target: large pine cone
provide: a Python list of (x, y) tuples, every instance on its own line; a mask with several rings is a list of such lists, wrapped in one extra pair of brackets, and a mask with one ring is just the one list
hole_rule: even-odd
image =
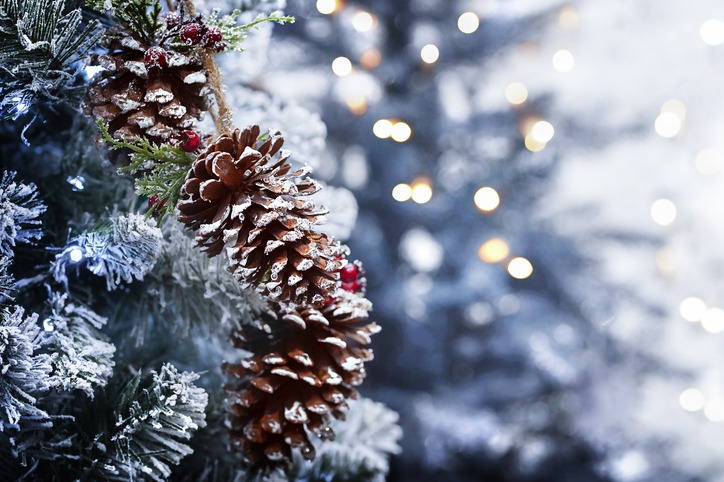
[(90, 63), (105, 68), (91, 80), (83, 106), (84, 114), (102, 118), (109, 123), (109, 130), (116, 138), (142, 136), (156, 143), (163, 143), (182, 130), (193, 128), (208, 106), (208, 91), (203, 65), (195, 52), (183, 53), (169, 50), (165, 52), (164, 62), (159, 62), (154, 66), (148, 67), (144, 61), (145, 54), (151, 46), (136, 38), (131, 30), (119, 29), (109, 29), (102, 40), (109, 50), (108, 54), (93, 56)]
[(260, 127), (255, 125), (240, 131), (222, 135), (197, 158), (185, 181), (178, 205), (180, 221), (196, 231), (196, 241), (210, 257), (219, 254), (225, 246), (231, 264), (229, 269), (245, 288), (255, 288), (263, 284), (262, 293), (274, 300), (300, 304), (319, 304), (330, 298), (340, 285), (338, 270), (347, 263), (341, 257), (346, 249), (328, 235), (314, 232), (312, 227), (323, 222), (326, 211), (317, 210), (313, 202), (301, 198), (319, 190), (319, 184), (309, 178), (297, 179), (305, 174), (305, 170), (289, 173), (288, 153), (280, 150), (284, 140), (278, 132), (270, 132), (264, 141), (259, 141)]
[(358, 396), (353, 386), (361, 383), (365, 375), (364, 362), (372, 359), (372, 351), (366, 347), (370, 342), (370, 336), (381, 329), (376, 323), (367, 321), (371, 304), (367, 299), (341, 290), (337, 299), (320, 309), (309, 307), (295, 310), (278, 306), (272, 314), (275, 318), (267, 329), (249, 328), (233, 331), (232, 340), (237, 347), (251, 351), (256, 354), (238, 364), (224, 364), (225, 372), (240, 381), (227, 385), (230, 435), (232, 448), (243, 453), (247, 463), (259, 467), (290, 466), (293, 449), (299, 449), (305, 458), (311, 459), (315, 457), (314, 449), (307, 435), (307, 429), (323, 439), (333, 439), (334, 433), (328, 425), (331, 416), (344, 420), (347, 408), (346, 400)]

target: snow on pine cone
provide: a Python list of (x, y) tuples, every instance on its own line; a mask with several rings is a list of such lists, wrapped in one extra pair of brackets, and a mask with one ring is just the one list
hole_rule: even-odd
[(347, 408), (346, 399), (357, 398), (357, 391), (352, 387), (361, 383), (365, 375), (364, 362), (373, 359), (372, 349), (367, 348), (371, 336), (381, 330), (377, 324), (368, 320), (371, 304), (367, 299), (341, 290), (338, 297), (319, 309), (308, 307), (296, 310), (277, 306), (267, 327), (236, 329), (232, 334), (232, 340), (236, 347), (251, 351), (256, 354), (236, 364), (224, 364), (224, 371), (237, 380), (226, 386), (231, 447), (243, 454), (247, 463), (259, 467), (281, 466), (288, 467), (292, 459), (292, 450), (299, 449), (305, 458), (314, 459), (314, 448), (307, 435), (308, 431), (324, 439), (334, 439), (334, 433), (328, 424), (332, 416), (344, 420)]
[(229, 269), (245, 288), (261, 287), (262, 294), (276, 301), (318, 305), (330, 298), (339, 287), (339, 269), (347, 263), (342, 257), (347, 249), (327, 234), (312, 231), (314, 226), (323, 223), (326, 212), (315, 207), (314, 203), (302, 198), (317, 192), (321, 187), (313, 179), (300, 177), (308, 172), (304, 169), (289, 174), (288, 152), (280, 151), (284, 138), (277, 132), (270, 132), (263, 140), (259, 140), (260, 128), (254, 125), (242, 130), (237, 129), (231, 134), (223, 134), (198, 156), (187, 176), (178, 204), (179, 220), (196, 232), (196, 243), (212, 258), (225, 248), (231, 265)]
[(156, 143), (164, 143), (183, 130), (193, 128), (208, 106), (209, 89), (206, 85), (206, 77), (202, 62), (193, 51), (188, 54), (146, 44), (127, 29), (108, 29), (102, 41), (110, 53), (92, 56), (90, 64), (104, 68), (91, 81), (83, 105), (84, 114), (102, 118), (109, 123), (109, 130), (116, 138), (142, 136)]

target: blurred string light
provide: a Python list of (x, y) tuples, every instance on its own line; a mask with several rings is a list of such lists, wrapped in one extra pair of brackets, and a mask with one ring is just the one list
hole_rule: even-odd
[(507, 270), (510, 275), (514, 278), (520, 280), (525, 279), (531, 276), (533, 272), (533, 267), (529, 260), (523, 257), (516, 257), (511, 260), (508, 265)]
[(568, 72), (572, 70), (575, 64), (575, 60), (573, 55), (570, 51), (565, 49), (561, 49), (554, 53), (552, 60), (553, 67), (558, 71), (564, 73)]
[(667, 138), (672, 138), (678, 135), (682, 128), (686, 113), (686, 109), (683, 103), (677, 100), (669, 100), (662, 105), (659, 116), (656, 118), (654, 127), (656, 132), (662, 137)]
[(508, 257), (510, 250), (508, 245), (502, 238), (491, 238), (481, 245), (478, 250), (478, 255), (481, 260), (487, 263), (497, 263), (502, 261)]
[(465, 12), (459, 16), (457, 23), (458, 28), (461, 32), (466, 34), (470, 34), (476, 31), (479, 27), (480, 22), (478, 17), (475, 13), (471, 12)]
[(321, 13), (326, 15), (334, 13), (340, 6), (338, 0), (317, 0), (316, 5), (317, 10)]
[(722, 154), (712, 149), (703, 149), (697, 156), (695, 162), (695, 166), (698, 172), (704, 175), (708, 175), (708, 176), (716, 174), (721, 171), (722, 165)]
[(506, 87), (505, 93), (505, 97), (508, 102), (513, 105), (519, 105), (523, 103), (527, 100), (528, 96), (528, 92), (527, 88), (523, 83), (519, 82), (513, 82)]
[(334, 59), (332, 63), (332, 69), (335, 75), (340, 77), (344, 77), (348, 75), (352, 72), (353, 68), (351, 61), (347, 57), (341, 56)]
[(412, 128), (406, 122), (398, 120), (386, 119), (379, 119), (373, 126), (373, 134), (380, 139), (384, 139), (391, 138), (397, 142), (406, 142), (412, 136)]
[(412, 130), (410, 126), (406, 122), (402, 121), (398, 121), (393, 124), (391, 134), (391, 138), (397, 142), (401, 143), (406, 141), (410, 138), (412, 134)]
[(352, 24), (353, 28), (359, 32), (364, 33), (371, 31), (375, 26), (377, 21), (375, 17), (370, 13), (366, 11), (359, 11), (355, 13), (352, 19)]
[(400, 183), (395, 186), (392, 191), (392, 195), (393, 199), (399, 202), (404, 202), (410, 200), (412, 196), (412, 189), (410, 185), (405, 183)]
[(488, 212), (495, 210), (500, 205), (500, 198), (498, 192), (492, 187), (485, 186), (477, 190), (474, 196), (474, 202), (477, 208), (483, 211)]
[(724, 421), (724, 400), (718, 399), (707, 402), (704, 408), (704, 414), (706, 418), (713, 422), (720, 422)]
[(381, 139), (386, 139), (390, 137), (392, 133), (393, 123), (388, 119), (379, 119), (373, 126), (373, 134), (377, 137)]
[(702, 23), (699, 29), (699, 34), (704, 43), (711, 46), (717, 46), (724, 43), (724, 22), (718, 19), (709, 19)]
[(679, 311), (683, 319), (690, 322), (700, 322), (707, 310), (707, 305), (703, 300), (697, 297), (688, 297), (679, 304)]
[(436, 62), (439, 58), (439, 49), (433, 44), (428, 44), (423, 46), (420, 53), (421, 58), (425, 63), (432, 64)]
[(701, 320), (701, 324), (704, 329), (705, 330), (710, 333), (715, 334), (721, 333), (724, 329), (724, 310), (717, 307), (713, 307), (706, 310)]
[(368, 105), (367, 100), (363, 95), (357, 94), (346, 96), (345, 103), (352, 114), (360, 116), (366, 113)]
[(55, 330), (55, 326), (54, 321), (50, 318), (45, 318), (43, 321), (43, 330), (46, 332), (51, 332)]
[(666, 226), (670, 225), (675, 221), (677, 214), (677, 209), (675, 205), (671, 200), (665, 199), (658, 199), (651, 205), (650, 214), (655, 223), (661, 226)]
[(679, 399), (679, 403), (683, 409), (689, 412), (694, 412), (701, 411), (706, 406), (706, 399), (703, 393), (699, 390), (695, 388), (689, 388), (681, 392)]
[(68, 176), (66, 180), (71, 186), (71, 190), (78, 192), (84, 190), (85, 186), (85, 178), (79, 175), (77, 176)]
[(67, 251), (69, 258), (72, 262), (76, 263), (80, 262), (83, 258), (84, 257), (84, 253), (82, 249), (78, 246), (74, 246), (69, 248), (68, 247)]
[(380, 64), (382, 60), (382, 56), (379, 50), (375, 48), (371, 48), (366, 50), (361, 54), (360, 59), (360, 63), (363, 68), (370, 70), (377, 68)]
[(544, 149), (549, 141), (554, 137), (555, 131), (554, 127), (550, 122), (543, 120), (537, 120), (529, 119), (524, 125), (523, 130), (525, 133), (525, 145), (527, 149), (533, 152), (538, 152)]
[(433, 193), (432, 187), (429, 180), (424, 177), (418, 177), (412, 182), (411, 187), (411, 198), (415, 203), (420, 204), (424, 204), (430, 201), (432, 197)]
[(578, 28), (580, 23), (579, 16), (575, 8), (571, 5), (567, 5), (562, 7), (559, 13), (558, 21), (560, 26), (565, 30), (574, 30)]

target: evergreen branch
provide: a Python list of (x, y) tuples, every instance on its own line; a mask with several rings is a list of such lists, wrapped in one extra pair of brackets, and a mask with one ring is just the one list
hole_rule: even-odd
[(190, 167), (194, 160), (194, 156), (177, 147), (166, 144), (159, 146), (142, 137), (116, 139), (109, 133), (108, 124), (99, 118), (97, 124), (101, 132), (102, 139), (111, 150), (126, 149), (131, 151), (131, 163), (127, 166), (118, 169), (119, 174), (142, 175), (135, 183), (136, 194), (151, 197), (157, 196), (158, 203), (149, 209), (147, 216), (154, 214), (159, 215), (159, 221), (166, 214), (172, 215), (178, 200), (181, 188)]
[(236, 25), (239, 17), (243, 12), (237, 8), (232, 13), (219, 18), (219, 9), (213, 9), (206, 19), (206, 23), (210, 26), (216, 26), (221, 30), (223, 39), (231, 51), (243, 51), (242, 45), (252, 28), (258, 29), (260, 24), (268, 22), (275, 22), (279, 24), (294, 23), (296, 18), (289, 16), (282, 16), (275, 12), (267, 16), (260, 14), (254, 21), (241, 25)]
[(120, 402), (116, 411), (116, 426), (112, 440), (115, 446), (114, 457), (132, 477), (143, 475), (157, 481), (166, 480), (171, 473), (170, 464), (178, 465), (182, 458), (192, 453), (192, 449), (185, 443), (197, 429), (206, 426), (205, 411), (208, 401), (207, 393), (193, 384), (200, 376), (190, 372), (180, 372), (172, 365), (164, 363), (160, 373), (152, 372), (153, 382), (142, 388), (140, 375), (131, 380), (120, 395)]
[(77, 91), (76, 76), (80, 62), (86, 54), (98, 41), (102, 33), (99, 22), (94, 20), (84, 25), (81, 9), (75, 9), (64, 14), (66, 4), (65, 0), (0, 0), (0, 109), (0, 118), (14, 117), (22, 113), (34, 102), (44, 99), (57, 100)]
[(86, 4), (98, 11), (103, 12), (110, 11), (114, 17), (127, 27), (132, 30), (140, 36), (148, 43), (152, 42), (155, 37), (157, 32), (162, 28), (161, 22), (159, 21), (162, 8), (159, 0), (86, 0)]
[(42, 230), (36, 226), (41, 224), (38, 218), (46, 210), (46, 206), (38, 199), (36, 186), (32, 183), (26, 184), (15, 181), (16, 172), (5, 171), (0, 182), (0, 254), (11, 257), (13, 256), (13, 249), (17, 243), (32, 244), (42, 236)]

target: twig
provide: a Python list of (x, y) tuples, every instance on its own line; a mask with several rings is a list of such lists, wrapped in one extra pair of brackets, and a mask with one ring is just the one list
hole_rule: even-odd
[[(217, 130), (220, 134), (229, 133), (233, 130), (233, 116), (227, 100), (222, 88), (221, 75), (212, 53), (208, 51), (203, 51), (202, 55), (209, 83), (216, 100), (218, 111), (217, 115), (213, 117)], [(192, 0), (184, 0), (189, 17), (195, 17), (197, 13)]]

